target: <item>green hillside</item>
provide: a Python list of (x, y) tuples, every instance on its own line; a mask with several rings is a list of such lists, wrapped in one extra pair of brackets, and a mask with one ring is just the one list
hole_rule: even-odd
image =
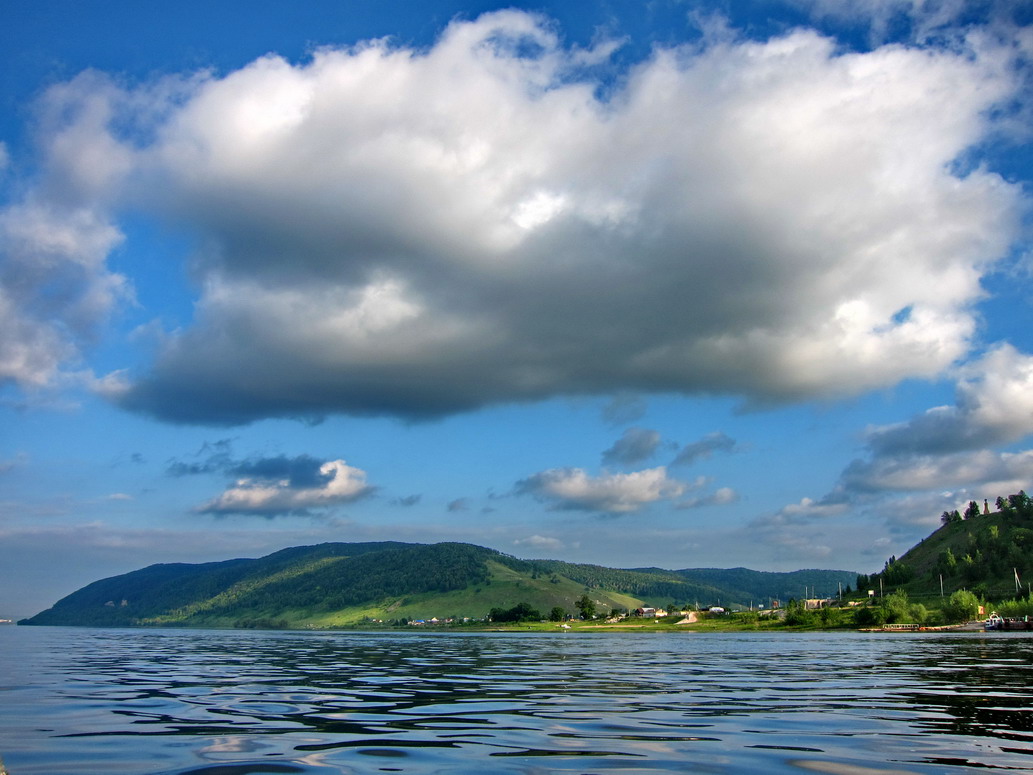
[[(881, 587), (884, 592), (903, 590), (913, 599), (941, 598), (941, 580), (944, 597), (959, 589), (968, 589), (984, 600), (996, 601), (1029, 595), (1029, 582), (1033, 582), (1033, 501), (1021, 490), (1017, 495), (997, 499), (996, 505), (990, 505), (990, 513), (984, 514), (982, 507), (971, 501), (966, 512), (943, 512), (940, 527), (900, 557), (890, 557), (881, 572), (856, 579), (859, 593), (871, 589), (878, 593)], [(1016, 586), (1016, 574), (1020, 583)]]
[(576, 564), (553, 560), (528, 561), (527, 565), (542, 574), (555, 574), (569, 579), (588, 588), (613, 590), (640, 599), (648, 600), (654, 605), (688, 605), (696, 601), (703, 603), (715, 603), (723, 598), (729, 600), (728, 591), (719, 587), (687, 579), (675, 571), (653, 568), (627, 570), (589, 564)]
[[(548, 560), (521, 560), (490, 549), (463, 543), (417, 544), (382, 542), (378, 543), (332, 543), (286, 549), (258, 559), (239, 559), (203, 564), (161, 564), (91, 583), (22, 623), (38, 625), (260, 627), (342, 627), (373, 620), (395, 622), (429, 618), (484, 619), (494, 609), (508, 610), (522, 604), (545, 615), (556, 610), (575, 615), (578, 599), (587, 599), (599, 613), (648, 605), (742, 604), (782, 594), (781, 577), (792, 574), (763, 574), (743, 569), (729, 570), (738, 586), (724, 586), (718, 571), (700, 572), (705, 581), (692, 577), (697, 572), (656, 569), (626, 570)], [(846, 572), (810, 570), (831, 584)]]

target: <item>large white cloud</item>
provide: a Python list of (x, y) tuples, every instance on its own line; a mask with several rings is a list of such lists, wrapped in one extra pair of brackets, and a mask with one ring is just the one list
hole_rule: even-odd
[[(167, 84), (122, 94), (122, 105), (148, 127), (133, 134), (133, 150), (89, 110), (53, 132), (55, 157), (115, 159), (118, 176), (100, 179), (88, 162), (69, 168), (83, 190), (107, 191), (118, 183), (135, 205), (190, 230), (204, 247), (193, 260), (201, 291), (193, 326), (168, 338), (150, 371), (133, 379), (121, 397), (123, 405), (176, 421), (223, 423), (332, 412), (426, 416), (557, 394), (635, 391), (728, 391), (762, 402), (845, 394), (939, 372), (967, 352), (974, 329), (970, 305), (980, 297), (979, 275), (1016, 239), (1020, 191), (982, 169), (954, 176), (951, 163), (987, 135), (990, 107), (1010, 97), (1014, 84), (997, 50), (941, 51), (889, 47), (843, 55), (833, 41), (803, 30), (766, 42), (726, 42), (654, 53), (602, 102), (582, 52), (569, 52), (543, 20), (516, 11), (452, 24), (435, 45), (421, 52), (380, 43), (321, 51), (303, 65), (268, 56), (224, 77), (202, 76), (173, 89)], [(87, 78), (50, 97), (83, 104), (112, 88)]]

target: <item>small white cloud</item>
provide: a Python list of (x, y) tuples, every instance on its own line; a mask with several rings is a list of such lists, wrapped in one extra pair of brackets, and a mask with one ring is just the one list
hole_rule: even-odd
[(661, 443), (661, 436), (657, 431), (643, 428), (633, 427), (625, 430), (622, 436), (608, 449), (603, 452), (602, 459), (605, 464), (631, 465), (643, 462), (653, 456)]
[(732, 452), (736, 450), (736, 441), (722, 432), (713, 432), (695, 442), (685, 445), (679, 452), (671, 465), (688, 465), (700, 459), (707, 459), (717, 452)]
[(113, 493), (106, 496), (105, 497), (106, 500), (117, 501), (130, 501), (134, 500), (134, 496), (124, 493)]
[(300, 514), (342, 503), (353, 501), (368, 495), (373, 489), (366, 482), (366, 473), (360, 469), (348, 466), (344, 460), (339, 459), (324, 463), (317, 469), (322, 481), (311, 486), (295, 487), (288, 478), (272, 481), (262, 478), (243, 478), (216, 498), (200, 507), (199, 512), (219, 515), (228, 514), (250, 514), (266, 516), (274, 516), (280, 514)]
[(677, 503), (675, 507), (681, 510), (689, 510), (708, 506), (723, 505), (734, 503), (740, 500), (740, 496), (734, 489), (727, 487), (719, 488), (710, 495), (690, 499)]
[(517, 546), (524, 546), (552, 551), (557, 551), (564, 548), (564, 543), (556, 538), (543, 536), (535, 534), (526, 538), (516, 539), (513, 543)]
[(650, 503), (678, 497), (687, 490), (685, 483), (668, 477), (665, 466), (629, 473), (608, 473), (594, 478), (580, 468), (550, 469), (527, 478), (517, 483), (517, 491), (530, 494), (539, 499), (551, 503), (554, 509), (592, 511), (613, 514), (635, 513)]
[(805, 496), (797, 503), (784, 506), (780, 513), (793, 520), (821, 518), (843, 514), (847, 509), (847, 503), (819, 502)]

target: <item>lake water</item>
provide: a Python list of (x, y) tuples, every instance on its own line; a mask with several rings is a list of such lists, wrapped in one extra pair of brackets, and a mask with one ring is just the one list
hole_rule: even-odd
[(98, 629), (4, 627), (0, 629), (0, 753), (11, 775), (188, 775), (375, 773), (751, 773), (955, 773), (980, 770), (1033, 771), (1033, 638), (1022, 634), (704, 633), (353, 633)]

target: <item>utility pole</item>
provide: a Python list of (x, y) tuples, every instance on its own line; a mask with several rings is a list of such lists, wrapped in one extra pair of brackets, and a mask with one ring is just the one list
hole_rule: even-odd
[(941, 599), (944, 595), (942, 574), (939, 574), (939, 581), (940, 585)]

